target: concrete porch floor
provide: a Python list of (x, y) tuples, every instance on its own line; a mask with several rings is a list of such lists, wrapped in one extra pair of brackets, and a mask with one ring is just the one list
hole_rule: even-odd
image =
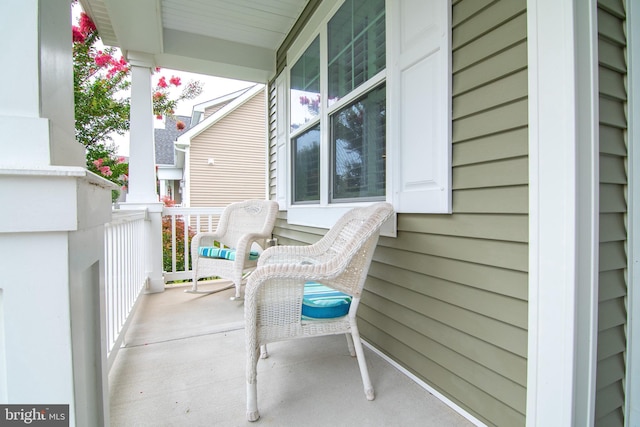
[[(110, 390), (110, 417), (112, 426), (333, 426), (439, 426), (472, 426), (470, 422), (444, 404), (374, 352), (365, 346), (365, 355), (376, 394), (375, 401), (366, 401), (356, 360), (349, 355), (345, 337), (341, 335), (276, 343), (269, 346), (270, 357), (258, 362), (258, 403), (262, 418), (253, 424), (246, 420), (245, 358), (242, 302), (229, 300), (234, 291), (230, 289), (209, 295), (184, 294), (185, 287), (174, 287), (162, 293), (143, 295), (128, 331), (124, 347), (120, 349), (109, 376)], [(217, 283), (199, 287), (203, 289), (216, 289)]]

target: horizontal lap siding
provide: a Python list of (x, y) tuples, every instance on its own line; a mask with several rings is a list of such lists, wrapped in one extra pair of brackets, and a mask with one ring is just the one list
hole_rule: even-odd
[(596, 383), (595, 426), (623, 426), (625, 402), (624, 386), (626, 373), (625, 364), (626, 341), (625, 334), (627, 313), (625, 302), (627, 294), (626, 276), (627, 258), (625, 249), (627, 232), (625, 223), (627, 208), (625, 193), (627, 184), (626, 165), (626, 89), (625, 84), (626, 68), (625, 51), (626, 43), (624, 30), (625, 14), (623, 3), (619, 0), (599, 1), (598, 18), (599, 89), (600, 93), (599, 111), (600, 115), (600, 234), (599, 275), (598, 340), (598, 359)]
[[(453, 2), (453, 209), (453, 215), (398, 214), (398, 238), (381, 237), (370, 271), (359, 312), (359, 326), (365, 339), (468, 412), (489, 425), (516, 426), (525, 424), (526, 388), (528, 265), (528, 174), (526, 0), (463, 0)], [(325, 230), (287, 224), (285, 212), (280, 212), (274, 232), (279, 244), (309, 244), (319, 240)], [(276, 196), (275, 133), (275, 94), (270, 91), (270, 197)]]
[[(190, 203), (192, 207), (207, 206), (225, 206), (233, 202), (249, 199), (265, 199), (266, 142), (265, 138), (266, 126), (265, 95), (262, 91), (221, 119), (192, 140), (190, 151)], [(208, 165), (208, 158), (214, 158), (214, 165)]]
[(511, 426), (525, 425), (526, 387), (528, 248), (528, 178), (526, 2), (522, 0), (485, 1), (465, 0), (453, 3), (453, 215), (398, 215), (398, 238), (381, 238), (366, 286), (361, 313), (361, 332), (365, 338), (451, 400), (487, 424)]

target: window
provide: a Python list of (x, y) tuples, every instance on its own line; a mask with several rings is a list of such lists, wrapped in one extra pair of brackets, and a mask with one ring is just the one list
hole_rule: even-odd
[[(290, 127), (293, 171), (292, 200), (294, 204), (353, 202), (365, 200), (386, 200), (385, 138), (386, 87), (383, 82), (386, 61), (385, 32), (385, 0), (346, 0), (326, 24), (321, 35), (316, 36), (290, 69)], [(322, 149), (329, 151), (331, 159), (331, 171), (321, 168)], [(320, 61), (323, 56), (321, 42), (326, 36), (326, 61)], [(327, 82), (328, 90), (323, 94), (320, 90), (323, 77)], [(330, 181), (331, 185), (322, 186), (322, 181)], [(326, 196), (321, 193), (323, 187), (328, 190)]]
[(354, 102), (340, 109), (330, 116), (331, 129), (332, 167), (332, 202), (345, 201), (352, 201), (356, 199), (367, 199), (374, 200), (385, 199), (385, 130), (386, 126), (385, 113), (385, 85), (375, 88)]
[(291, 98), (290, 102), (291, 108), (291, 117), (290, 122), (291, 132), (294, 132), (302, 126), (318, 117), (320, 110), (320, 49), (319, 38), (317, 36), (291, 70)]
[(451, 0), (327, 0), (322, 2), (305, 27), (301, 29), (287, 54), (288, 70), (276, 79), (278, 106), (288, 113), (278, 117), (276, 124), (277, 142), (276, 148), (277, 168), (276, 198), (288, 212), (288, 221), (295, 224), (327, 227), (353, 204), (384, 200), (392, 202), (397, 212), (451, 213)]
[(348, 94), (359, 86), (375, 76), (378, 72), (384, 70), (386, 62), (385, 25), (385, 4), (383, 0), (371, 0), (367, 1), (347, 0), (327, 24), (328, 50), (328, 103), (331, 105)]
[(294, 163), (294, 199), (298, 202), (318, 202), (320, 199), (320, 134), (319, 124), (310, 129), (293, 139)]

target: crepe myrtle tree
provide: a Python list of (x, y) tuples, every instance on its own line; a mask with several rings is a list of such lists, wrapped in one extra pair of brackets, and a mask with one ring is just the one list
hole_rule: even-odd
[[(130, 103), (131, 69), (125, 58), (120, 55), (118, 49), (110, 47), (103, 47), (95, 25), (89, 16), (82, 12), (72, 30), (74, 82), (75, 120), (75, 137), (86, 149), (86, 165), (89, 170), (117, 184), (123, 189), (127, 188), (128, 165), (123, 157), (117, 156), (112, 136), (116, 134), (123, 135), (130, 129)], [(183, 86), (180, 77), (174, 76), (168, 77), (161, 75), (161, 68), (156, 68), (154, 73), (157, 77), (153, 94), (153, 114), (160, 120), (166, 115), (172, 116), (179, 101), (196, 98), (202, 91), (202, 84), (198, 81), (190, 81)], [(170, 90), (182, 86), (182, 90), (177, 97), (171, 97)], [(115, 201), (118, 197), (120, 192), (114, 190), (113, 197)]]

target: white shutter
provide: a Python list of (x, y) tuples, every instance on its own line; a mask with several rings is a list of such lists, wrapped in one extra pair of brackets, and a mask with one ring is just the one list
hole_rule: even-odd
[(397, 212), (430, 213), (451, 213), (451, 85), (450, 0), (398, 0), (387, 3), (387, 21), (389, 61), (387, 65), (387, 75), (389, 112), (387, 142), (391, 169), (390, 184), (393, 191), (392, 199)]
[(289, 172), (287, 156), (287, 134), (288, 124), (287, 119), (288, 103), (287, 78), (288, 72), (285, 68), (276, 79), (275, 83), (276, 87), (276, 183), (276, 201), (278, 202), (280, 210), (287, 210), (287, 177)]

